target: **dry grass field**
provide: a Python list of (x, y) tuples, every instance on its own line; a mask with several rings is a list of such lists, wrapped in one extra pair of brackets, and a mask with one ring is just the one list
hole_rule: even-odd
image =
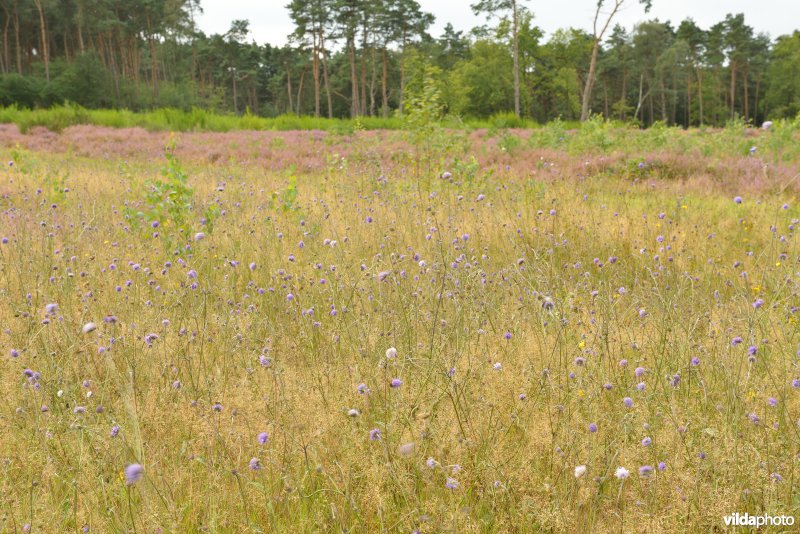
[(580, 130), (437, 132), (416, 144), (399, 132), (253, 132), (164, 134), (83, 126), (57, 133), (3, 126), (0, 136), (0, 387), (0, 532), (45, 532), (694, 532), (723, 531), (727, 513), (800, 515), (800, 291), (798, 125), (782, 124), (767, 133), (744, 129), (623, 131), (591, 123)]

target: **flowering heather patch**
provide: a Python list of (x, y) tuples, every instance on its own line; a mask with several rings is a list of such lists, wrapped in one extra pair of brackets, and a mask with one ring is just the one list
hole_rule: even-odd
[[(479, 163), (476, 170), (458, 154), (422, 175), (390, 133), (357, 135), (348, 141), (315, 132), (186, 134), (176, 149), (194, 193), (186, 231), (171, 228), (167, 218), (138, 232), (129, 217), (146, 211), (138, 186), (159, 173), (162, 136), (141, 132), (104, 140), (86, 126), (48, 137), (27, 136), (49, 151), (2, 150), (0, 178), (0, 356), (2, 484), (0, 530), (71, 531), (88, 524), (92, 531), (332, 532), (337, 531), (505, 532), (708, 531), (722, 528), (722, 517), (735, 510), (790, 514), (796, 505), (800, 438), (799, 207), (793, 191), (773, 189), (785, 167), (754, 167), (771, 132), (763, 132), (740, 153), (718, 146), (714, 159), (666, 150), (658, 156), (522, 146), (498, 155), (483, 131), (467, 137)], [(730, 178), (650, 175), (661, 161), (702, 173), (730, 171)], [(203, 216), (211, 206), (216, 214), (212, 230)], [(181, 236), (175, 247), (164, 246), (166, 235)]]

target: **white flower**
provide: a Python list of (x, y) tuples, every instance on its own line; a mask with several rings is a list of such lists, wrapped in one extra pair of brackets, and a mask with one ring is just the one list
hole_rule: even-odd
[(497, 363), (493, 364), (493, 368), (498, 371), (502, 370), (502, 364), (499, 362), (495, 362)]
[(84, 334), (89, 333), (93, 331), (97, 328), (97, 325), (93, 322), (88, 322), (82, 327), (82, 331)]
[(615, 474), (616, 478), (617, 478), (621, 480), (627, 479), (629, 476), (629, 472), (626, 468), (622, 467), (618, 467), (616, 470)]
[(586, 465), (580, 465), (576, 467), (575, 466), (574, 475), (576, 479), (580, 478), (586, 473), (587, 469)]
[(386, 358), (389, 359), (395, 358), (397, 355), (397, 349), (393, 347), (390, 347), (390, 348), (386, 350)]
[(352, 417), (356, 417), (360, 415), (359, 411), (357, 409), (353, 408), (348, 411), (348, 416)]

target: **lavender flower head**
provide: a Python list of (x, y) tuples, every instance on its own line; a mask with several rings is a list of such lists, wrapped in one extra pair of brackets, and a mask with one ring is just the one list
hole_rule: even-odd
[(132, 485), (138, 482), (142, 477), (144, 473), (144, 469), (143, 466), (137, 463), (128, 465), (124, 470), (124, 473), (127, 485)]

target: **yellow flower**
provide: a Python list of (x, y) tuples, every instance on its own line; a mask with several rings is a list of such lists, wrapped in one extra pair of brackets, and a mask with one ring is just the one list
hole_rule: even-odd
[(579, 341), (578, 347), (582, 349), (585, 347), (585, 343), (586, 342), (582, 341), (580, 343)]
[(681, 209), (685, 209), (684, 210), (688, 209), (687, 205), (683, 205), (682, 204)]
[(585, 392), (583, 389), (579, 389), (577, 392), (578, 399), (579, 398), (584, 398), (585, 396)]
[(755, 399), (756, 395), (755, 391), (751, 389), (752, 390), (749, 390), (747, 395), (748, 399), (748, 400), (753, 401), (751, 400)]
[(752, 286), (751, 289), (752, 290), (754, 294), (758, 294), (760, 290), (760, 286)]

